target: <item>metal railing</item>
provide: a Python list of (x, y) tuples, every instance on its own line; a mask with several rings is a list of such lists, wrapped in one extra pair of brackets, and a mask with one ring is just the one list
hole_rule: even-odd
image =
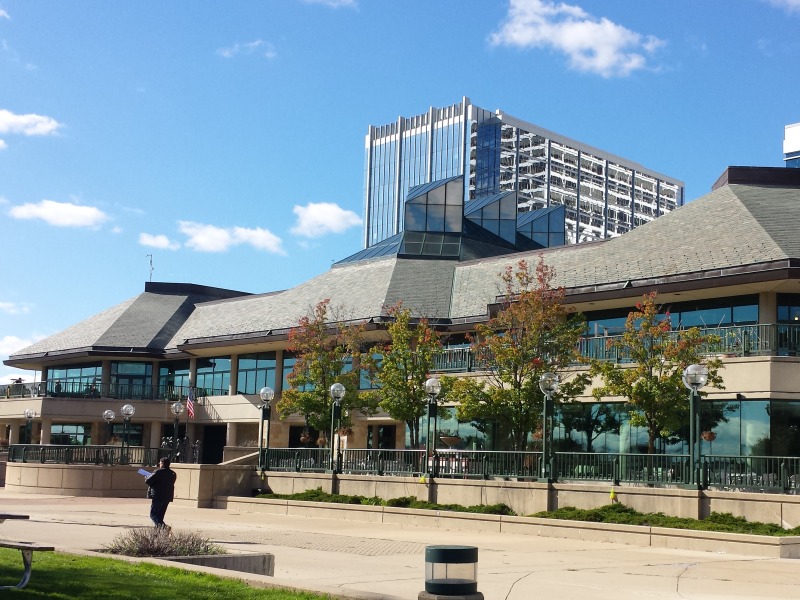
[[(758, 356), (773, 355), (796, 356), (800, 355), (800, 325), (784, 324), (757, 324), (706, 328), (700, 328), (701, 334), (714, 336), (716, 340), (701, 349), (701, 354), (707, 355), (746, 356)], [(581, 339), (578, 345), (579, 354), (582, 358), (622, 363), (631, 361), (623, 349), (618, 348), (615, 344), (623, 336), (615, 335), (607, 336), (588, 336)], [(458, 347), (445, 349), (435, 356), (435, 372), (470, 372), (482, 369), (487, 362), (487, 358), (477, 357), (471, 348)], [(682, 330), (674, 330), (671, 335), (678, 338), (682, 335)]]
[(222, 390), (185, 386), (160, 386), (137, 384), (90, 384), (75, 382), (50, 382), (39, 382), (17, 383), (0, 385), (0, 398), (58, 397), (71, 399), (86, 398), (97, 398), (127, 400), (158, 400), (171, 401), (184, 400), (188, 396), (190, 389), (194, 390), (194, 397), (196, 402), (204, 404), (207, 396), (228, 395), (228, 389)]
[[(542, 452), (531, 451), (436, 450), (343, 449), (341, 464), (335, 464), (335, 471), (348, 474), (414, 476), (425, 474), (438, 478), (457, 478), (538, 480), (542, 473)], [(551, 480), (566, 482), (577, 481), (656, 486), (685, 486), (692, 481), (688, 456), (683, 454), (630, 454), (574, 452), (555, 452)], [(800, 488), (800, 457), (736, 456), (707, 455), (700, 458), (698, 483), (700, 487), (734, 491), (751, 491), (797, 493)], [(156, 448), (108, 446), (69, 446), (14, 444), (9, 447), (8, 462), (110, 465), (156, 466), (160, 458), (171, 455), (171, 448)], [(263, 448), (263, 463), (269, 471), (322, 473), (331, 471), (331, 450), (327, 448)]]
[(19, 462), (26, 463), (31, 462), (65, 464), (121, 465), (158, 466), (159, 458), (170, 456), (170, 451), (160, 448), (105, 446), (64, 446), (48, 445), (17, 444), (9, 446), (8, 462)]

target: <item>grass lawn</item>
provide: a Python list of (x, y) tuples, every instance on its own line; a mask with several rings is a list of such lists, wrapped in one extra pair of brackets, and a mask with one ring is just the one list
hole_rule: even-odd
[[(252, 588), (239, 581), (221, 578), (212, 575), (145, 563), (135, 564), (104, 557), (89, 557), (47, 552), (34, 552), (31, 581), (24, 589), (11, 592), (0, 592), (0, 596), (18, 599), (140, 600), (144, 599), (171, 600), (321, 600), (331, 596), (280, 590)], [(0, 585), (16, 585), (22, 577), (23, 567), (19, 550), (0, 549)]]

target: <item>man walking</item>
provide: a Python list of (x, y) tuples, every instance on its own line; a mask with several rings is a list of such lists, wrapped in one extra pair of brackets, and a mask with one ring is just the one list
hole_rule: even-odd
[(177, 476), (175, 472), (170, 469), (170, 462), (169, 458), (161, 458), (159, 462), (159, 468), (151, 475), (145, 478), (145, 482), (148, 486), (148, 496), (151, 500), (150, 517), (156, 528), (164, 527), (170, 529), (163, 520), (169, 504), (174, 498), (174, 487)]

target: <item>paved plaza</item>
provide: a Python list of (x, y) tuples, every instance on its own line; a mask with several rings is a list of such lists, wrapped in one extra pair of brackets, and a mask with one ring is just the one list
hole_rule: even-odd
[[(275, 577), (236, 574), (256, 585), (275, 584), (362, 599), (411, 600), (424, 588), (424, 549), (429, 544), (473, 545), (479, 547), (479, 589), (487, 600), (525, 600), (545, 598), (608, 600), (635, 599), (713, 600), (748, 599), (800, 599), (800, 560), (651, 548), (510, 534), (480, 533), (322, 519), (170, 506), (166, 520), (174, 529), (190, 529), (237, 552), (269, 552), (275, 554)], [(7, 521), (0, 526), (0, 538), (54, 545), (58, 551), (77, 552), (99, 550), (127, 528), (149, 526), (147, 499), (85, 498), (12, 494), (0, 489), (0, 512), (30, 514), (30, 521)], [(232, 572), (204, 569), (218, 574)]]

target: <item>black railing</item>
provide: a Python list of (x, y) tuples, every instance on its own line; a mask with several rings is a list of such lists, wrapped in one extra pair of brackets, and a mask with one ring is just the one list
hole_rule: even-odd
[(183, 386), (159, 386), (139, 384), (90, 384), (75, 382), (35, 382), (0, 385), (0, 398), (55, 397), (72, 399), (81, 398), (95, 398), (129, 400), (154, 400), (173, 401), (184, 400), (188, 397), (190, 388), (193, 392), (195, 401), (200, 404), (204, 404), (208, 396), (219, 396), (228, 394), (228, 390)]
[[(721, 327), (701, 328), (701, 334), (713, 336), (715, 340), (701, 349), (701, 354), (733, 357), (746, 356), (800, 356), (800, 325), (782, 324), (764, 324)], [(471, 348), (460, 347), (445, 349), (435, 356), (434, 371), (439, 372), (470, 372), (484, 369), (490, 361), (489, 356), (476, 356)], [(607, 336), (588, 336), (581, 339), (578, 345), (579, 355), (583, 358), (622, 363), (631, 361), (626, 353), (614, 344), (622, 337), (616, 334)], [(680, 329), (670, 333), (677, 338), (683, 333)]]
[[(438, 450), (430, 453), (423, 450), (359, 449), (343, 449), (341, 463), (335, 463), (337, 472), (351, 474), (414, 476), (426, 474), (439, 478), (462, 478), (534, 480), (542, 479), (542, 453), (533, 451)], [(566, 482), (577, 481), (656, 486), (686, 486), (692, 481), (688, 455), (555, 452), (551, 480)], [(800, 457), (734, 456), (707, 455), (700, 460), (699, 487), (726, 490), (797, 493), (800, 488)], [(156, 466), (160, 458), (173, 456), (170, 447), (155, 448), (108, 446), (65, 446), (16, 444), (9, 447), (8, 462)], [(263, 464), (271, 471), (294, 472), (330, 472), (331, 449), (327, 448), (263, 448)], [(197, 452), (189, 462), (195, 462), (199, 455), (199, 444)]]

